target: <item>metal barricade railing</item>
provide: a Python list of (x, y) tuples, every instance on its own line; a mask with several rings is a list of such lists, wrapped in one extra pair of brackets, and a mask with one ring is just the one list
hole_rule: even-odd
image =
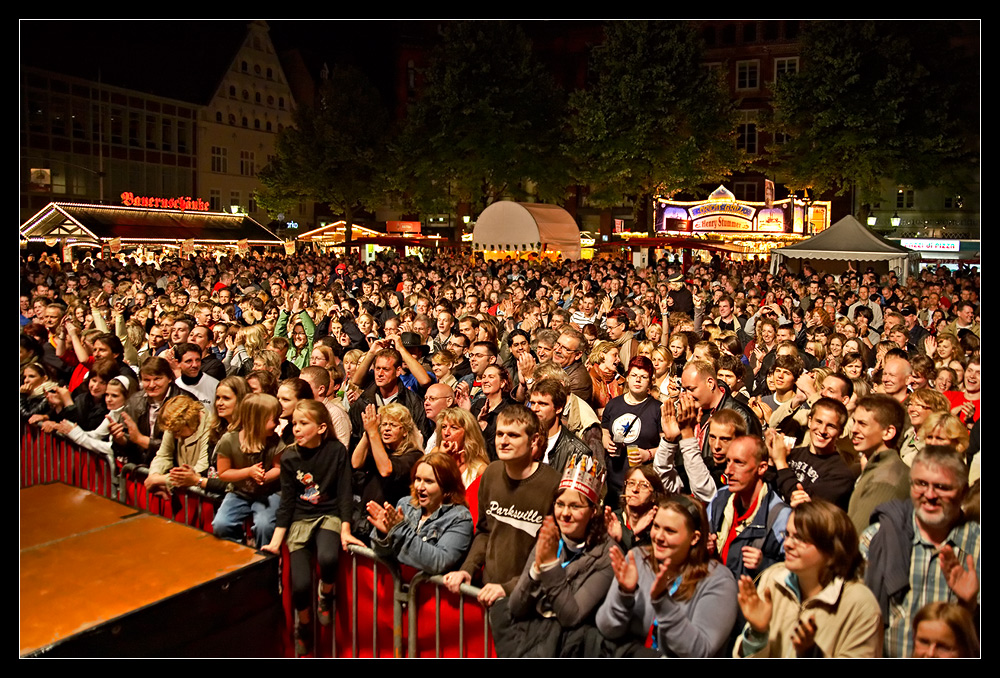
[(197, 487), (175, 488), (168, 498), (148, 491), (144, 485), (150, 471), (147, 467), (127, 463), (122, 469), (120, 475), (120, 501), (126, 504), (212, 534), (212, 520), (223, 498), (221, 495), (204, 491)]
[[(409, 581), (407, 598), (408, 618), (408, 656), (412, 658), (421, 657), (447, 657), (466, 658), (471, 656), (486, 658), (495, 656), (490, 632), (488, 611), (478, 602), (479, 588), (463, 584), (457, 598), (457, 605), (451, 604), (456, 598), (445, 586), (442, 575), (431, 576), (420, 572)], [(421, 628), (421, 623), (426, 624), (428, 618), (433, 618), (433, 654), (421, 642), (426, 635)], [(421, 602), (421, 593), (429, 588), (433, 591), (432, 615), (424, 615), (425, 602)], [(481, 616), (481, 645), (467, 634), (471, 627), (480, 623), (476, 618)], [(446, 638), (442, 631), (445, 626), (449, 628), (451, 638)], [(481, 651), (473, 654), (472, 650), (481, 647)]]
[(46, 433), (35, 427), (26, 425), (22, 427), (21, 446), (21, 488), (49, 482), (60, 482), (82, 488), (108, 498), (117, 499), (119, 478), (113, 460), (103, 454), (84, 449), (60, 436)]
[[(347, 558), (342, 558), (338, 574), (335, 623), (328, 637), (320, 638), (333, 657), (494, 657), (487, 610), (478, 603), (479, 588), (463, 585), (457, 597), (444, 587), (443, 577), (416, 572), (407, 580), (407, 574), (416, 571), (379, 558), (371, 549), (351, 546)], [(23, 426), (21, 443), (21, 488), (52, 482), (63, 482), (212, 534), (212, 518), (224, 497), (194, 487), (175, 490), (168, 500), (149, 492), (144, 488), (149, 468), (128, 463), (118, 471), (113, 460), (102, 454), (84, 449), (60, 436), (48, 434), (30, 426)], [(293, 621), (294, 613), (286, 588), (285, 602), (287, 618)], [(287, 587), (288, 552), (283, 549), (283, 581)], [(366, 643), (362, 627), (371, 629), (370, 643)], [(391, 642), (386, 642), (388, 628), (392, 631)], [(482, 641), (478, 641), (480, 624)]]
[[(381, 559), (369, 548), (350, 546), (348, 550), (350, 558), (348, 596), (338, 596), (338, 613), (344, 608), (340, 603), (344, 602), (349, 611), (350, 655), (341, 655), (355, 657), (377, 657), (382, 656), (403, 657), (403, 616), (406, 597), (403, 576), (397, 563)], [(387, 606), (391, 612), (391, 645), (385, 642), (386, 634), (382, 632), (385, 627)], [(371, 628), (370, 644), (362, 642), (366, 635), (361, 628)], [(341, 566), (341, 581), (345, 578), (345, 568)], [(368, 594), (367, 601), (362, 599), (362, 594)], [(370, 581), (370, 591), (367, 585)]]

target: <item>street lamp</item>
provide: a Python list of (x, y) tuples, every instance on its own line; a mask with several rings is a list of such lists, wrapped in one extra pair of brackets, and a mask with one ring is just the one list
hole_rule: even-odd
[(900, 227), (901, 219), (898, 214), (898, 211), (894, 211), (893, 215), (890, 219), (891, 224), (894, 229)]

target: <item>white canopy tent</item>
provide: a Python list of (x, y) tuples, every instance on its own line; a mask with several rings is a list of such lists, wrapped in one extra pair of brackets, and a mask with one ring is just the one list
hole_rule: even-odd
[(770, 272), (776, 273), (781, 263), (788, 259), (801, 260), (820, 261), (824, 264), (814, 264), (815, 268), (834, 274), (845, 271), (849, 262), (880, 262), (884, 272), (894, 271), (902, 283), (906, 281), (911, 271), (916, 272), (920, 261), (920, 254), (907, 248), (891, 243), (871, 231), (852, 216), (848, 215), (814, 237), (791, 246), (771, 250)]
[(500, 201), (488, 206), (480, 215), (473, 233), (473, 251), (526, 253), (531, 252), (560, 252), (565, 259), (579, 260), (581, 253), (580, 231), (573, 217), (564, 209), (556, 205)]

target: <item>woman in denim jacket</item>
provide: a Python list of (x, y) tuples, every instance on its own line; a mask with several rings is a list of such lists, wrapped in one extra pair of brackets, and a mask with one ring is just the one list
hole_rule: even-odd
[(461, 563), (471, 544), (473, 533), (473, 524), (458, 466), (450, 456), (442, 453), (431, 453), (421, 458), (414, 466), (412, 474), (411, 496), (400, 499), (395, 508), (387, 502), (382, 507), (374, 502), (368, 502), (369, 521), (374, 527), (371, 534), (374, 551), (380, 556), (392, 556), (400, 563), (411, 566), (432, 575), (448, 572)]

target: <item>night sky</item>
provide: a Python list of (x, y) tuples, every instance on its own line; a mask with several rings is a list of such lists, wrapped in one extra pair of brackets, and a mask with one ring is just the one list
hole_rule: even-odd
[[(22, 64), (93, 80), (100, 76), (103, 82), (198, 103), (206, 103), (245, 35), (248, 21), (30, 21), (20, 21), (20, 58)], [(367, 71), (374, 80), (383, 80), (392, 62), (394, 42), (411, 30), (421, 31), (420, 22), (372, 21), (290, 21), (269, 21), (271, 39), (279, 53), (297, 47), (310, 64), (351, 63)]]

